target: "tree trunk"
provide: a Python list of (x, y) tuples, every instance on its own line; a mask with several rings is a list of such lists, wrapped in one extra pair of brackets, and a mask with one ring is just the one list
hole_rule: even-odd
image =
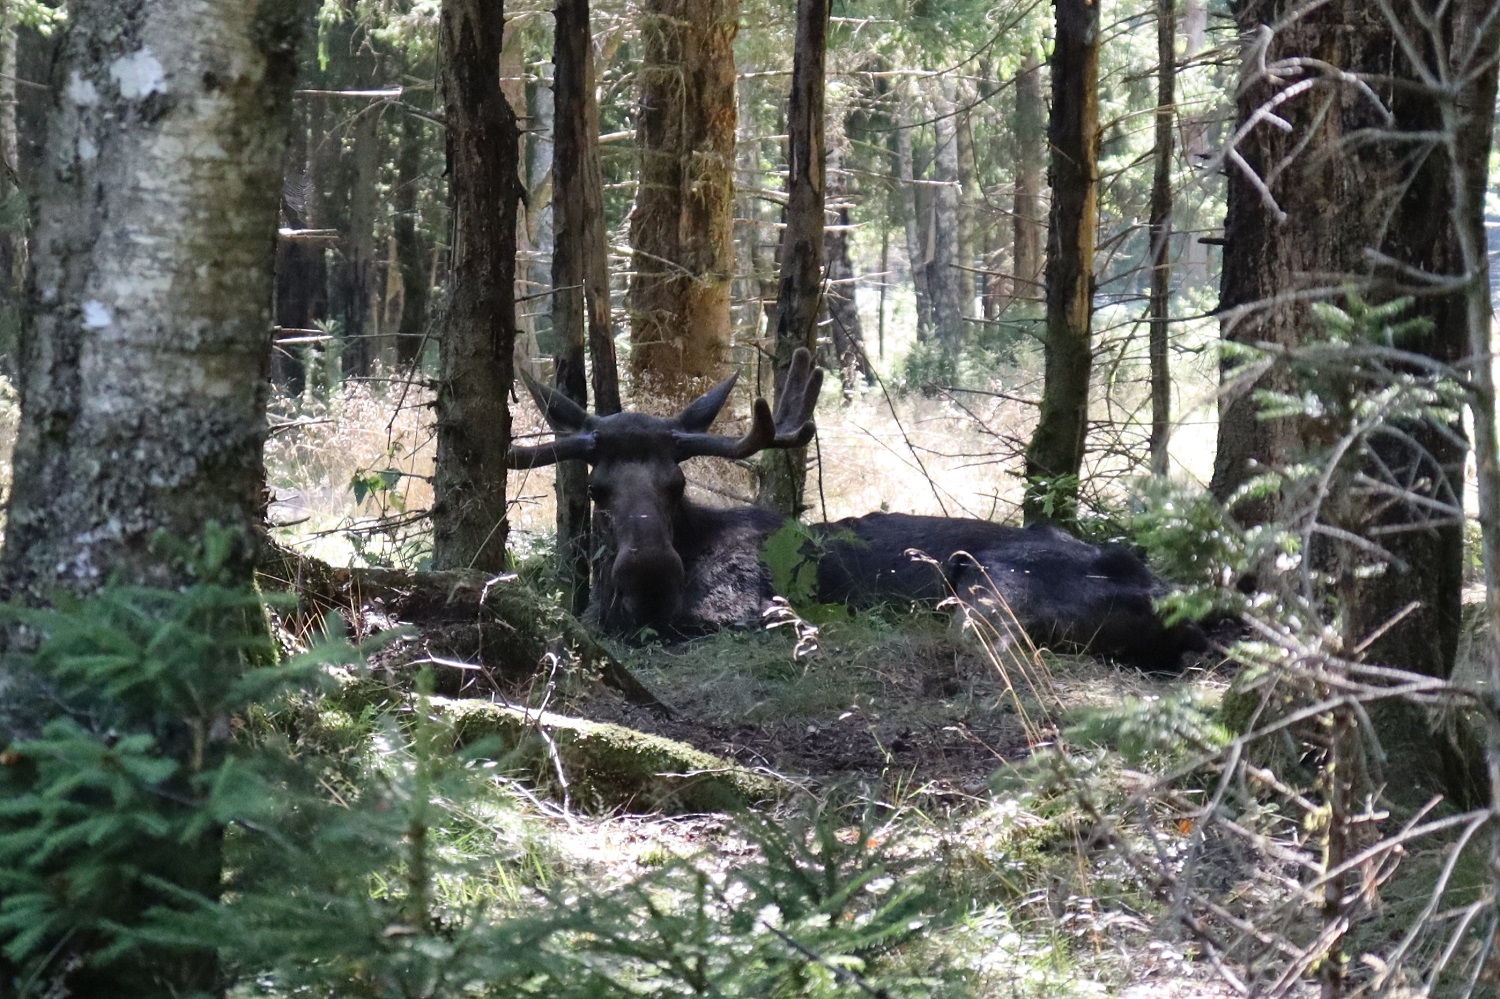
[(645, 5), (637, 143), (640, 155), (638, 193), (630, 217), (630, 236), (634, 251), (629, 303), (633, 347), (632, 368), (641, 385), (665, 397), (670, 407), (686, 403), (723, 371), (731, 338), (730, 293), (734, 267), (732, 237), (735, 122), (733, 41), (738, 27), (738, 0), (647, 0)]
[[(383, 159), (381, 113), (375, 107), (362, 110), (351, 132), (349, 208), (346, 229), (340, 244), (341, 258), (334, 270), (336, 307), (335, 314), (340, 320), (343, 339), (342, 368), (346, 376), (364, 377), (370, 375), (377, 354), (376, 339), (378, 332), (376, 298), (376, 232), (379, 198), (378, 180)], [(372, 86), (377, 79), (372, 68), (368, 77)]]
[(844, 141), (830, 149), (828, 164), (828, 193), (835, 224), (825, 232), (824, 250), (827, 263), (827, 291), (825, 297), (834, 360), (842, 377), (844, 399), (852, 401), (858, 381), (862, 378), (868, 386), (874, 384), (875, 376), (864, 346), (862, 325), (856, 299), (858, 280), (850, 254), (851, 208), (852, 181), (848, 172), (843, 169), (843, 159), (849, 145)]
[(1175, 0), (1157, 0), (1158, 80), (1158, 103), (1155, 116), (1155, 139), (1153, 177), (1149, 216), (1149, 246), (1152, 271), (1149, 304), (1150, 325), (1148, 351), (1150, 366), (1151, 421), (1150, 444), (1150, 465), (1153, 475), (1165, 476), (1169, 469), (1168, 449), (1171, 430), (1171, 386), (1168, 360), (1171, 265), (1169, 254), (1173, 211), (1172, 171), (1175, 103), (1174, 84)]
[(927, 284), (932, 310), (933, 331), (944, 357), (951, 361), (956, 359), (966, 335), (965, 310), (958, 252), (962, 235), (959, 217), (960, 176), (955, 96), (951, 82), (945, 81), (937, 105), (938, 114), (934, 123), (933, 184), (931, 191), (931, 218), (928, 247), (929, 261)]
[(498, 571), (506, 567), (506, 455), (510, 437), (509, 395), (516, 330), (514, 290), (517, 211), (521, 194), (517, 164), (518, 130), (513, 109), (500, 89), (499, 70), (504, 18), (503, 6), (493, 0), (444, 0), (440, 23), (452, 219), (451, 261), (444, 327), (440, 341), (434, 519), (434, 567)]
[(534, 376), (539, 374), (538, 364), (542, 351), (538, 337), (538, 312), (548, 312), (546, 302), (530, 297), (545, 289), (534, 286), (536, 249), (532, 241), (534, 217), (541, 205), (532, 199), (534, 178), (530, 171), (535, 138), (530, 131), (535, 127), (528, 98), (526, 58), (529, 32), (527, 21), (514, 18), (506, 22), (499, 67), (501, 91), (505, 96), (518, 123), (516, 162), (522, 196), (514, 229), (517, 264), (514, 270), (516, 287), (514, 291), (516, 335), (514, 347), (515, 360), (525, 366), (528, 373)]
[(952, 112), (954, 116), (958, 177), (955, 250), (957, 269), (958, 292), (962, 315), (965, 320), (962, 338), (968, 340), (970, 320), (976, 317), (976, 304), (981, 289), (975, 267), (983, 257), (977, 212), (984, 201), (978, 179), (978, 169), (970, 113), (960, 108), (971, 101), (967, 89), (953, 88)]
[(1044, 121), (1045, 109), (1042, 93), (1042, 67), (1035, 53), (1028, 51), (1016, 80), (1015, 130), (1017, 148), (1013, 210), (1013, 250), (1011, 296), (1015, 300), (1038, 301), (1042, 299), (1043, 248), (1044, 244), (1043, 153), (1046, 141)]
[(17, 56), (18, 28), (12, 0), (0, 0), (0, 373), (14, 378), (21, 321), (21, 293), (25, 283), (27, 249), (23, 192), (20, 185), (20, 165), (17, 120)]
[(556, 287), (552, 280), (552, 259), (555, 247), (555, 112), (553, 86), (543, 78), (528, 88), (530, 103), (530, 119), (525, 130), (527, 175), (523, 208), (526, 225), (526, 242), (530, 249), (526, 259), (527, 280), (523, 284), (527, 300), (520, 304), (522, 314), (529, 317), (537, 335), (537, 346), (542, 349), (551, 344), (555, 356), (552, 323), (552, 298)]
[(395, 334), (396, 360), (401, 370), (416, 371), (427, 336), (432, 279), (430, 270), (431, 240), (418, 225), (418, 196), (423, 176), (423, 156), (426, 146), (428, 124), (417, 115), (409, 112), (402, 117), (396, 166), (396, 187), (393, 197), (393, 230), (396, 264), (400, 271), (402, 290), (402, 309)]
[[(334, 104), (326, 113), (337, 123), (337, 133), (326, 140), (334, 157), (327, 175), (334, 183), (324, 191), (330, 197), (319, 213), (325, 224), (339, 231), (339, 241), (330, 260), (328, 288), (329, 313), (337, 322), (339, 362), (327, 378), (333, 382), (339, 375), (368, 376), (376, 351), (372, 338), (376, 331), (375, 257), (380, 168), (383, 161), (381, 123), (383, 104), (360, 102)], [(354, 11), (355, 0), (342, 0), (344, 21), (331, 31), (329, 45), (339, 49), (338, 60), (330, 64), (327, 85), (371, 90), (380, 84), (380, 60), (373, 48), (375, 42)]]
[[(775, 374), (778, 397), (794, 352), (800, 347), (815, 349), (822, 301), (825, 176), (824, 74), (830, 6), (829, 0), (798, 0), (794, 65), (788, 111), (788, 204), (782, 241), (775, 346)], [(791, 517), (801, 509), (806, 476), (806, 448), (770, 449), (762, 453), (758, 504)]]
[[(43, 604), (61, 593), (86, 594), (111, 579), (173, 589), (194, 583), (195, 567), (162, 555), (156, 536), (195, 540), (212, 521), (231, 529), (236, 538), (221, 569), (227, 583), (250, 586), (259, 529), (274, 243), (296, 50), (294, 2), (80, 0), (70, 4), (65, 54), (57, 69), (38, 213), (35, 295), (21, 346), (21, 421), (0, 582), (7, 600)], [(159, 995), (217, 991), (220, 987), (214, 953), (149, 945), (91, 968), (98, 940), (85, 933), (59, 938), (36, 989), (58, 995)], [(220, 886), (219, 831), (211, 826), (197, 839), (138, 857), (139, 909), (183, 906), (181, 892), (215, 900)], [(32, 733), (58, 709), (52, 702), (29, 718), (17, 677), (0, 677), (0, 746)], [(225, 742), (193, 747), (181, 724), (165, 721), (157, 743), (188, 773), (218, 763)], [(164, 794), (186, 793), (173, 778)]]
[[(1440, 426), (1435, 417), (1399, 427), (1404, 433), (1375, 438), (1370, 472), (1381, 466), (1407, 487), (1409, 500), (1369, 497), (1365, 530), (1394, 558), (1382, 574), (1349, 569), (1341, 573), (1346, 635), (1351, 643), (1364, 643), (1368, 659), (1446, 678), (1453, 668), (1459, 641), (1463, 566), (1462, 525), (1451, 515), (1434, 514), (1434, 504), (1462, 505), (1467, 451), (1460, 426)], [(1459, 275), (1487, 286), (1487, 263), (1483, 251), (1483, 193), (1491, 145), (1500, 31), (1492, 28), (1479, 55), (1468, 65), (1444, 67), (1465, 84), (1449, 99), (1414, 88), (1391, 87), (1387, 94), (1394, 117), (1392, 132), (1449, 133), (1449, 140), (1413, 172), (1403, 146), (1393, 139), (1368, 150), (1358, 145), (1353, 156), (1370, 164), (1354, 170), (1381, 185), (1351, 184), (1343, 189), (1354, 201), (1341, 215), (1358, 218), (1358, 205), (1377, 201), (1387, 217), (1365, 216), (1373, 227), (1363, 233), (1345, 232), (1357, 246), (1377, 246), (1385, 257), (1429, 275)], [(1464, 287), (1449, 293), (1417, 297), (1415, 309), (1433, 322), (1432, 332), (1404, 347), (1447, 364), (1487, 365), (1488, 357), (1470, 358), (1471, 343), (1489, 343), (1470, 329), (1477, 322), (1488, 328), (1488, 315), (1475, 315)], [(1422, 37), (1423, 28), (1417, 17), (1403, 12), (1401, 23), (1394, 27), (1377, 14), (1351, 68), (1360, 73), (1417, 80), (1420, 74), (1401, 56), (1397, 36)], [(1484, 3), (1453, 4), (1444, 25), (1450, 38), (1476, 40)], [(1376, 270), (1374, 295), (1382, 298), (1431, 290), (1394, 270)], [(1387, 627), (1413, 601), (1419, 605)], [(1465, 250), (1465, 239), (1479, 251)]]
[[(295, 332), (316, 329), (315, 323), (326, 314), (327, 270), (323, 243), (281, 238), (277, 246), (274, 269), (274, 311), (279, 339), (295, 339), (313, 334)], [(310, 213), (314, 184), (306, 169), (305, 144), (298, 155), (289, 150), (288, 163), (284, 169), (281, 221), (290, 228), (315, 228), (314, 218)], [(284, 393), (298, 397), (304, 391), (307, 374), (305, 361), (308, 351), (301, 344), (274, 346), (271, 367), (272, 382)]]
[[(1200, 169), (1213, 157), (1213, 151), (1209, 138), (1208, 116), (1201, 111), (1185, 109), (1178, 116), (1184, 158), (1191, 168)], [(1195, 288), (1205, 287), (1211, 279), (1209, 248), (1190, 230), (1190, 237), (1181, 243), (1177, 270), (1182, 287)], [(1190, 64), (1204, 51), (1207, 42), (1208, 0), (1184, 0), (1182, 11), (1183, 63)]]
[(928, 251), (923, 232), (923, 199), (919, 192), (915, 156), (913, 130), (916, 126), (910, 123), (908, 114), (901, 117), (894, 130), (898, 178), (901, 188), (905, 240), (911, 279), (913, 283), (916, 317), (916, 340), (923, 341), (931, 337), (932, 317), (931, 301), (927, 283), (928, 273)]
[[(556, 236), (552, 261), (552, 327), (555, 338), (555, 383), (558, 389), (582, 406), (587, 406), (586, 346), (598, 335), (597, 276), (589, 274), (604, 267), (602, 185), (597, 149), (598, 132), (588, 0), (560, 0), (555, 9), (554, 81), (555, 143), (553, 163)], [(587, 491), (588, 469), (584, 462), (570, 461), (557, 465), (557, 537), (565, 584), (573, 611), (579, 614), (588, 604), (591, 551), (591, 515)], [(608, 338), (608, 285), (603, 286), (604, 343), (609, 347), (608, 363), (613, 363), (613, 344)]]
[(1099, 7), (1091, 0), (1058, 0), (1056, 7), (1056, 41), (1051, 63), (1053, 101), (1049, 131), (1051, 150), (1050, 184), (1052, 191), (1046, 272), (1046, 315), (1044, 383), (1038, 424), (1027, 451), (1027, 485), (1023, 511), (1028, 523), (1044, 518), (1068, 522), (1076, 515), (1076, 496), (1085, 444), (1091, 364), (1091, 322), (1094, 249), (1097, 235)]
[[(1235, 12), (1246, 38), (1280, 24), (1263, 56), (1268, 64), (1293, 57), (1372, 80), (1374, 99), (1312, 70), (1309, 90), (1277, 105), (1277, 125), (1251, 117), (1298, 78), (1250, 79), (1241, 87), (1237, 115), (1243, 135), (1231, 160), (1223, 293), (1226, 341), (1269, 344), (1294, 352), (1319, 325), (1309, 306), (1353, 286), (1375, 303), (1416, 292), (1413, 312), (1431, 321), (1431, 331), (1401, 339), (1400, 348), (1444, 364), (1470, 364), (1488, 374), (1488, 306), (1476, 310), (1467, 293), (1484, 274), (1483, 255), (1464, 250), (1482, 226), (1481, 199), (1495, 96), (1495, 29), (1481, 41), (1477, 25), (1487, 5), (1451, 4), (1434, 24), (1446, 39), (1469, 38), (1470, 65), (1442, 67), (1441, 78), (1463, 83), (1446, 98), (1425, 88), (1403, 45), (1427, 35), (1411, 9), (1399, 6), (1401, 23), (1392, 25), (1377, 5), (1340, 0), (1283, 21), (1292, 3), (1241, 4)], [(1320, 515), (1368, 543), (1323, 553), (1324, 566), (1334, 573), (1346, 647), (1368, 660), (1439, 677), (1449, 676), (1457, 650), (1461, 609), (1463, 468), (1467, 450), (1460, 429), (1431, 416), (1404, 419), (1369, 437), (1338, 481), (1352, 484), (1329, 498), (1272, 495), (1235, 507), (1243, 521)], [(1326, 460), (1327, 430), (1306, 414), (1259, 420), (1252, 390), (1298, 390), (1281, 364), (1250, 385), (1235, 385), (1223, 401), (1213, 491), (1226, 498), (1253, 473)], [(1386, 753), (1385, 781), (1390, 793), (1408, 798), (1464, 779), (1417, 705), (1393, 704), (1371, 712)], [(1413, 159), (1414, 136), (1444, 136)], [(1485, 421), (1476, 407), (1476, 433), (1494, 435)], [(1396, 487), (1379, 491), (1364, 488), (1361, 477)], [(1328, 502), (1322, 514), (1291, 502)], [(1445, 291), (1441, 284), (1455, 274), (1469, 279)]]

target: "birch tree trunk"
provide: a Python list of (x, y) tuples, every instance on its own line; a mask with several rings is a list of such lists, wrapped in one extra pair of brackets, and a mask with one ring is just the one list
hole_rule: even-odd
[[(175, 589), (194, 582), (194, 567), (164, 556), (155, 545), (158, 534), (197, 540), (209, 522), (231, 528), (233, 541), (221, 571), (230, 583), (251, 584), (260, 521), (272, 268), (298, 24), (294, 0), (80, 0), (69, 5), (69, 30), (56, 76), (38, 210), (35, 293), (20, 352), (21, 421), (5, 548), (0, 558), (0, 589), (7, 600), (39, 605), (61, 593), (88, 594), (110, 579)], [(221, 988), (214, 950), (144, 944), (127, 955), (103, 954), (99, 937), (69, 932), (58, 939), (31, 984), (41, 993), (76, 996), (202, 994)], [(135, 912), (219, 897), (221, 831), (209, 824), (194, 839), (143, 850), (117, 904)], [(32, 734), (60, 709), (52, 699), (39, 706), (29, 674), (0, 675), (0, 747)], [(187, 778), (222, 759), (224, 740), (195, 741), (180, 720), (164, 719), (154, 733), (160, 750), (180, 767), (163, 786), (164, 798), (185, 791)], [(12, 651), (30, 639), (13, 631), (4, 636)]]
[(514, 285), (517, 212), (520, 199), (517, 122), (511, 105), (501, 90), (499, 73), (504, 17), (502, 6), (493, 0), (444, 0), (440, 22), (453, 235), (447, 306), (440, 342), (434, 520), (434, 567), (500, 570), (506, 565), (506, 455), (510, 437), (509, 391), (511, 387), (516, 326)]
[(229, 0), (98, 0), (75, 4), (49, 134), (45, 178), (40, 197), (34, 311), (22, 351), (22, 424), (0, 581), (10, 596), (37, 600), (56, 588), (86, 593), (114, 572), (142, 583), (175, 585), (183, 580), (149, 548), (156, 531), (194, 538), (210, 519), (240, 528), (247, 541), (239, 563), (248, 581), (259, 515), (266, 370), (269, 356), (271, 273), (292, 76), (295, 4), (287, 0), (252, 7)]
[(21, 319), (20, 300), (25, 278), (26, 260), (26, 237), (21, 186), (17, 118), (17, 25), (12, 0), (0, 0), (0, 372), (14, 376)]

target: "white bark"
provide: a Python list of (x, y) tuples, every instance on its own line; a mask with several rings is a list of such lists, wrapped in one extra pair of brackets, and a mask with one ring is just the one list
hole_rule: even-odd
[(295, 0), (80, 0), (70, 6), (70, 27), (50, 121), (37, 230), (35, 317), (22, 345), (22, 420), (8, 530), (0, 574), (9, 592), (40, 596), (55, 587), (87, 591), (117, 571), (136, 581), (177, 582), (180, 571), (149, 551), (156, 531), (195, 538), (207, 520), (250, 529), (257, 518), (274, 237), (294, 59)]

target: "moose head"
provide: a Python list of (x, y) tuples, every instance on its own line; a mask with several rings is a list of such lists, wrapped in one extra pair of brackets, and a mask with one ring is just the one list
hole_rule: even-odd
[(755, 399), (749, 432), (738, 438), (708, 433), (733, 388), (738, 376), (726, 378), (669, 419), (631, 412), (602, 416), (591, 414), (569, 398), (523, 374), (523, 379), (556, 437), (552, 441), (534, 446), (511, 446), (506, 463), (513, 468), (534, 468), (577, 459), (590, 464), (589, 493), (598, 510), (606, 515), (613, 536), (614, 556), (602, 572), (598, 596), (606, 623), (614, 609), (623, 623), (668, 628), (682, 609), (696, 564), (732, 522), (771, 519), (771, 527), (780, 520), (764, 511), (716, 511), (691, 503), (685, 496), (686, 481), (679, 463), (694, 457), (747, 458), (763, 450), (805, 446), (815, 433), (812, 416), (823, 377), (806, 349), (799, 349), (792, 358), (774, 410), (764, 398)]

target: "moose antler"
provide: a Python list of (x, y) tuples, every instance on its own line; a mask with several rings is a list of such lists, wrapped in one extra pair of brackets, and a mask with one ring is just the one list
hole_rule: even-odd
[(597, 442), (595, 430), (599, 420), (565, 395), (537, 381), (522, 369), (519, 374), (551, 427), (557, 432), (569, 431), (547, 443), (529, 446), (519, 446), (512, 443), (506, 455), (506, 467), (514, 469), (536, 468), (570, 460), (590, 460), (593, 456)]
[(779, 392), (774, 413), (764, 398), (755, 399), (751, 426), (747, 434), (738, 439), (714, 434), (674, 431), (677, 461), (693, 457), (708, 456), (742, 459), (764, 450), (802, 447), (810, 441), (816, 429), (812, 418), (824, 373), (813, 366), (811, 352), (799, 347), (794, 354)]

